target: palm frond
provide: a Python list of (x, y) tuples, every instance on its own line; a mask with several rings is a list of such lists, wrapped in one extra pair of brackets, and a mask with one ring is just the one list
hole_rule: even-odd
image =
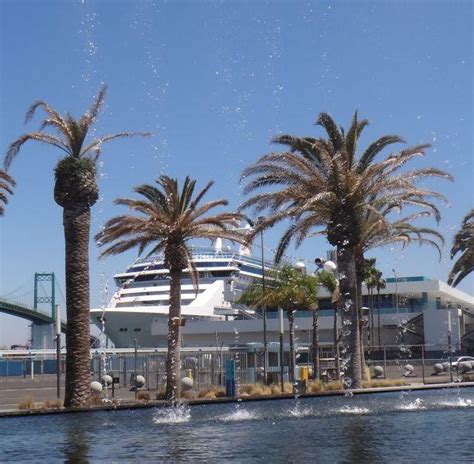
[(51, 135), (39, 132), (34, 133), (29, 133), (23, 135), (13, 142), (9, 146), (6, 153), (4, 163), (5, 168), (8, 169), (10, 166), (13, 160), (17, 155), (23, 144), (30, 140), (34, 140), (42, 143), (54, 146), (60, 149), (70, 156), (71, 152), (68, 146), (66, 146), (63, 141), (56, 137)]
[(387, 135), (382, 137), (381, 137), (370, 145), (362, 155), (359, 161), (358, 166), (358, 171), (361, 172), (365, 170), (372, 162), (377, 155), (388, 146), (392, 144), (399, 143), (406, 143), (403, 139), (397, 135)]
[(459, 253), (461, 253), (461, 255), (454, 264), (448, 278), (448, 283), (455, 287), (467, 276), (474, 271), (474, 210), (472, 208), (464, 218), (460, 229), (455, 236), (451, 250), (451, 260)]
[(60, 113), (58, 112), (48, 104), (42, 100), (38, 100), (33, 103), (28, 109), (25, 118), (25, 124), (31, 121), (37, 109), (40, 108), (44, 110), (48, 115), (50, 115), (53, 120), (57, 121), (58, 125), (61, 126), (64, 131), (67, 132), (67, 125)]
[(13, 188), (16, 184), (13, 178), (3, 170), (0, 170), (0, 216), (4, 215), (4, 207), (8, 202), (8, 197), (6, 193), (13, 194)]
[(89, 144), (81, 151), (81, 156), (85, 156), (87, 154), (92, 151), (100, 150), (101, 145), (109, 141), (114, 140), (120, 138), (126, 138), (138, 136), (143, 137), (148, 137), (153, 134), (149, 132), (121, 132), (116, 134), (108, 135), (95, 139)]
[(90, 127), (96, 120), (104, 103), (107, 90), (107, 86), (104, 84), (100, 89), (93, 103), (89, 109), (81, 118), (79, 122), (83, 127)]
[(337, 152), (341, 150), (344, 145), (344, 139), (342, 134), (336, 123), (328, 113), (321, 112), (318, 117), (315, 124), (323, 127), (326, 131), (333, 147), (334, 151)]

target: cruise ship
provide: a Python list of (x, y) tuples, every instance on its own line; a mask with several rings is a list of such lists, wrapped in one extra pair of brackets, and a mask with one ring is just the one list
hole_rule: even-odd
[[(215, 347), (243, 345), (263, 341), (263, 321), (260, 313), (237, 303), (241, 294), (249, 285), (262, 279), (262, 259), (251, 256), (250, 250), (242, 246), (236, 250), (223, 246), (219, 238), (211, 247), (190, 247), (193, 261), (199, 273), (199, 288), (194, 287), (186, 270), (182, 282), (182, 347)], [(363, 286), (363, 317), (378, 327), (372, 330), (372, 345), (394, 347), (401, 344), (414, 345), (426, 344), (428, 350), (436, 352), (445, 350), (449, 319), (452, 332), (452, 341), (457, 351), (474, 352), (474, 297), (441, 281), (420, 276), (387, 278), (387, 285), (379, 294), (369, 299), (367, 288)], [(136, 342), (141, 347), (163, 347), (167, 346), (169, 294), (170, 289), (168, 271), (164, 266), (162, 255), (136, 260), (127, 270), (114, 276), (118, 288), (107, 307), (91, 309), (91, 320), (100, 328), (104, 317), (105, 333), (117, 348), (133, 347)], [(321, 345), (333, 346), (334, 313), (329, 293), (321, 287), (318, 292), (319, 308), (319, 329)], [(296, 335), (298, 344), (302, 346), (311, 344), (312, 316), (310, 309), (296, 312)], [(267, 313), (267, 342), (279, 342), (279, 323), (277, 310), (270, 307)], [(267, 277), (274, 267), (271, 261), (264, 261), (264, 271)], [(365, 339), (368, 344), (369, 330), (365, 330)], [(289, 326), (285, 320), (285, 332)]]
[[(266, 274), (273, 269), (272, 263), (267, 261), (262, 265), (262, 260), (251, 256), (250, 250), (244, 245), (235, 250), (223, 245), (222, 240), (218, 238), (212, 247), (190, 246), (191, 256), (199, 276), (198, 287), (193, 286), (187, 269), (183, 271), (181, 295), (181, 304), (183, 345), (214, 345), (219, 342), (219, 334), (226, 322), (234, 324), (234, 321), (253, 321), (254, 325), (261, 316), (252, 309), (236, 303), (244, 290), (251, 284), (262, 279), (262, 267)], [(169, 274), (163, 263), (163, 255), (136, 260), (125, 272), (114, 275), (114, 279), (118, 288), (106, 308), (91, 309), (91, 320), (101, 329), (103, 316), (106, 334), (116, 347), (132, 347), (137, 339), (138, 346), (149, 347), (158, 347), (167, 345), (169, 296), (170, 288)], [(239, 339), (233, 327), (231, 341), (227, 335), (221, 342), (234, 343)], [(261, 330), (261, 322), (255, 330)]]

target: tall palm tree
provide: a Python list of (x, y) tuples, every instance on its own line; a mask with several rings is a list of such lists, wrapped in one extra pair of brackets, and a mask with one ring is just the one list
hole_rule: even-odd
[(8, 175), (4, 170), (0, 170), (0, 216), (4, 215), (4, 205), (8, 204), (8, 199), (7, 194), (13, 194), (13, 187), (15, 186), (15, 182), (12, 177)]
[(451, 258), (452, 260), (460, 251), (461, 255), (456, 261), (449, 275), (448, 282), (451, 285), (455, 287), (468, 275), (474, 270), (474, 209), (472, 209), (465, 217), (462, 223), (461, 230), (455, 235), (453, 245), (451, 249)]
[(361, 133), (368, 121), (358, 121), (356, 113), (346, 134), (327, 113), (321, 113), (317, 121), (326, 131), (328, 139), (285, 135), (277, 137), (274, 142), (287, 146), (289, 151), (266, 155), (243, 171), (242, 177), (247, 183), (243, 192), (254, 195), (243, 203), (241, 209), (252, 207), (258, 212), (268, 210), (268, 218), (256, 226), (251, 235), (284, 220), (289, 220), (290, 224), (280, 240), (276, 259), (280, 259), (292, 239), (298, 247), (309, 235), (326, 235), (330, 244), (336, 247), (338, 266), (340, 271), (341, 313), (346, 322), (347, 329), (345, 338), (350, 349), (350, 358), (347, 373), (348, 383), (353, 388), (361, 387), (361, 365), (358, 310), (360, 295), (358, 281), (361, 281), (356, 268), (356, 257), (360, 247), (364, 218), (368, 210), (377, 217), (378, 227), (382, 230), (390, 230), (391, 216), (382, 214), (383, 209), (393, 204), (399, 209), (408, 206), (423, 208), (429, 211), (438, 211), (431, 199), (443, 198), (439, 193), (415, 186), (418, 180), (430, 177), (449, 177), (446, 173), (434, 168), (418, 169), (400, 172), (406, 163), (415, 157), (423, 155), (429, 145), (419, 145), (389, 155), (379, 162), (375, 162), (376, 156), (385, 148), (394, 143), (403, 142), (400, 137), (391, 135), (382, 137), (370, 144), (361, 156), (356, 156), (357, 143)]
[[(31, 105), (26, 114), (26, 122), (31, 121), (37, 109), (43, 109), (45, 116), (38, 131), (26, 133), (10, 144), (5, 157), (5, 167), (8, 168), (24, 144), (29, 141), (36, 141), (57, 148), (66, 155), (58, 161), (55, 170), (55, 179), (54, 198), (57, 204), (63, 208), (63, 221), (65, 240), (65, 262), (67, 321), (66, 343), (67, 351), (66, 357), (65, 406), (70, 408), (90, 405), (90, 384), (89, 267), (89, 244), (91, 209), (98, 199), (99, 194), (96, 175), (96, 163), (103, 144), (108, 141), (119, 138), (147, 134), (123, 132), (87, 140), (88, 133), (96, 121), (105, 99), (106, 87), (103, 86), (88, 111), (77, 120), (68, 113), (62, 115), (44, 101), (37, 101)], [(44, 128), (56, 130), (56, 135), (44, 132)]]
[(284, 265), (274, 273), (272, 279), (267, 281), (265, 292), (259, 283), (249, 286), (239, 299), (240, 303), (255, 307), (280, 308), (286, 311), (289, 324), (290, 356), (290, 360), (289, 373), (290, 381), (294, 381), (295, 359), (295, 332), (294, 323), (296, 310), (317, 309), (317, 279), (310, 275), (305, 274), (289, 265)]
[(180, 361), (181, 339), (180, 335), (181, 319), (181, 283), (184, 269), (188, 269), (189, 274), (197, 289), (198, 275), (192, 259), (188, 243), (192, 239), (225, 239), (235, 242), (243, 242), (244, 234), (234, 228), (242, 217), (240, 214), (231, 212), (208, 214), (211, 210), (229, 204), (226, 200), (221, 199), (200, 203), (214, 183), (210, 181), (201, 191), (195, 194), (196, 181), (186, 177), (181, 189), (177, 180), (163, 175), (156, 180), (157, 186), (146, 184), (134, 188), (135, 192), (140, 195), (141, 199), (116, 199), (115, 204), (127, 206), (134, 214), (117, 216), (107, 221), (102, 231), (95, 237), (100, 246), (108, 245), (100, 256), (105, 256), (119, 254), (127, 250), (138, 247), (140, 255), (147, 247), (151, 248), (147, 256), (158, 253), (163, 253), (165, 266), (169, 269), (170, 283), (170, 300), (168, 324), (168, 350), (166, 366), (167, 374), (166, 398), (172, 401), (180, 399)]

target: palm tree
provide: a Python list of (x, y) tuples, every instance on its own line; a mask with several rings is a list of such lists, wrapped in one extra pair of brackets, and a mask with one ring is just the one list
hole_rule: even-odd
[(282, 268), (275, 272), (273, 278), (267, 281), (265, 292), (260, 284), (254, 284), (248, 287), (239, 300), (240, 303), (255, 307), (280, 308), (286, 311), (289, 324), (290, 354), (290, 360), (289, 373), (290, 381), (294, 381), (295, 359), (295, 331), (294, 327), (295, 313), (298, 310), (308, 309), (317, 310), (317, 279), (298, 270), (288, 265), (284, 265)]
[(369, 210), (377, 219), (377, 228), (381, 231), (390, 231), (391, 216), (382, 214), (383, 209), (401, 209), (407, 206), (415, 206), (434, 213), (438, 211), (431, 199), (443, 198), (440, 194), (415, 186), (418, 180), (431, 177), (449, 177), (446, 173), (433, 168), (417, 169), (409, 171), (399, 172), (406, 163), (415, 157), (423, 155), (429, 145), (418, 145), (390, 155), (380, 162), (373, 161), (386, 146), (403, 141), (400, 137), (391, 135), (382, 137), (371, 144), (360, 157), (356, 156), (357, 143), (363, 128), (367, 126), (367, 121), (358, 121), (356, 113), (346, 134), (327, 113), (321, 113), (317, 121), (326, 130), (327, 138), (296, 137), (289, 135), (278, 136), (274, 142), (288, 146), (290, 151), (266, 155), (243, 171), (242, 176), (247, 182), (243, 192), (254, 195), (241, 205), (241, 209), (253, 207), (255, 212), (268, 211), (268, 218), (256, 226), (248, 240), (262, 230), (287, 219), (291, 222), (279, 242), (276, 260), (280, 259), (292, 239), (298, 247), (310, 235), (326, 235), (330, 244), (336, 247), (338, 266), (340, 271), (341, 313), (346, 322), (347, 332), (346, 340), (351, 354), (347, 374), (351, 388), (361, 387), (361, 365), (358, 310), (360, 295), (358, 284), (361, 280), (356, 268), (356, 257), (360, 249), (364, 218)]
[[(26, 133), (10, 144), (5, 157), (5, 167), (8, 168), (24, 144), (31, 140), (52, 146), (62, 151), (66, 155), (56, 164), (54, 196), (56, 203), (63, 208), (63, 221), (65, 240), (65, 261), (67, 325), (66, 340), (67, 352), (66, 356), (65, 407), (78, 407), (90, 405), (90, 386), (89, 269), (89, 244), (91, 209), (98, 199), (99, 195), (96, 174), (96, 164), (103, 143), (114, 139), (136, 135), (147, 135), (126, 132), (94, 138), (86, 142), (87, 136), (96, 121), (104, 102), (107, 87), (103, 86), (88, 111), (77, 120), (69, 114), (62, 115), (44, 101), (36, 101), (27, 111), (26, 122), (30, 121), (37, 109), (42, 109), (46, 115), (42, 122), (39, 131)], [(47, 128), (55, 130), (57, 135), (42, 132)]]
[(4, 215), (4, 205), (8, 204), (8, 199), (7, 194), (13, 194), (13, 190), (12, 188), (16, 185), (12, 177), (8, 175), (4, 170), (0, 170), (0, 216)]
[(449, 275), (448, 282), (451, 285), (455, 287), (468, 275), (474, 270), (474, 209), (472, 209), (465, 217), (462, 223), (461, 230), (455, 235), (453, 245), (451, 249), (451, 258), (452, 260), (460, 251), (461, 255), (456, 261)]
[(373, 316), (374, 308), (374, 289), (379, 285), (382, 274), (376, 267), (376, 261), (375, 257), (370, 259), (365, 259), (364, 274), (364, 279), (367, 290), (367, 294), (369, 313), (368, 341), (369, 341), (368, 345), (369, 351), (372, 350), (374, 343), (374, 314)]
[(195, 181), (187, 176), (180, 190), (178, 180), (162, 175), (156, 181), (157, 186), (146, 184), (135, 187), (134, 191), (143, 198), (137, 199), (116, 199), (115, 204), (127, 206), (134, 214), (118, 216), (108, 220), (102, 231), (95, 237), (100, 246), (109, 245), (100, 256), (115, 255), (136, 247), (140, 254), (148, 247), (152, 247), (147, 256), (163, 252), (165, 266), (169, 269), (170, 283), (170, 300), (168, 324), (168, 350), (166, 366), (167, 374), (166, 398), (172, 401), (180, 399), (180, 359), (181, 339), (180, 334), (181, 320), (181, 285), (183, 270), (187, 269), (197, 291), (198, 274), (192, 260), (188, 242), (193, 239), (214, 239), (221, 238), (240, 243), (245, 239), (243, 233), (233, 229), (242, 217), (240, 214), (231, 212), (208, 214), (211, 210), (228, 204), (227, 200), (219, 199), (200, 204), (214, 182), (210, 182), (195, 196)]

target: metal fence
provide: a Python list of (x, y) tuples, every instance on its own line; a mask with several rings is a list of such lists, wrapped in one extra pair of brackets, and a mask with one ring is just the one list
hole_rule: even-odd
[[(397, 380), (403, 379), (415, 383), (431, 383), (462, 379), (459, 369), (449, 369), (449, 352), (441, 350), (435, 352), (425, 345), (393, 346), (373, 347), (365, 353), (366, 364), (373, 374), (375, 366), (380, 366), (384, 372), (378, 378)], [(187, 348), (181, 353), (182, 365), (182, 376), (191, 377), (197, 390), (210, 385), (225, 385), (225, 362), (231, 359), (235, 361), (237, 383), (244, 384), (264, 382), (264, 351), (263, 346), (258, 345), (234, 348), (227, 347), (194, 349)], [(166, 350), (161, 349), (139, 350), (128, 349), (100, 350), (91, 351), (91, 374), (94, 380), (100, 380), (106, 373), (115, 378), (117, 388), (129, 388), (134, 385), (134, 378), (138, 375), (145, 377), (145, 389), (158, 390), (164, 387), (166, 380)], [(39, 350), (35, 352), (21, 352), (9, 351), (0, 353), (0, 389), (11, 388), (13, 384), (17, 388), (44, 387), (54, 385), (56, 374), (56, 356), (51, 350)], [(333, 378), (335, 367), (335, 351), (333, 345), (323, 345), (320, 350), (320, 373), (323, 379)], [(278, 383), (280, 379), (281, 361), (277, 344), (271, 344), (268, 350), (268, 383)], [(312, 365), (311, 350), (301, 345), (296, 352), (296, 363), (299, 367)], [(289, 352), (285, 346), (283, 363), (284, 381), (288, 381), (289, 367)], [(435, 371), (435, 364), (442, 364), (445, 369), (441, 372)], [(64, 374), (65, 361), (63, 352), (61, 362), (61, 373)], [(451, 355), (451, 361), (455, 361), (461, 353)], [(344, 364), (344, 354), (340, 362)]]

